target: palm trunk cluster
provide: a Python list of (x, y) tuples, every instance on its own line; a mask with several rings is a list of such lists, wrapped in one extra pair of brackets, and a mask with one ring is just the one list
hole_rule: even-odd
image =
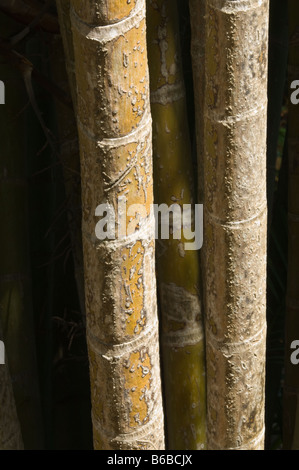
[[(82, 310), (85, 314), (92, 404), (93, 443), (96, 450), (231, 449), (264, 449), (267, 206), (266, 191), (267, 86), (268, 20), (269, 0), (190, 0), (191, 46), (194, 88), (197, 162), (193, 161), (189, 126), (193, 119), (188, 114), (179, 39), (179, 20), (176, 2), (171, 0), (56, 0), (57, 9), (67, 69), (63, 69), (60, 38), (52, 37), (51, 47), (58, 52), (52, 63), (52, 75), (56, 83), (66, 91), (68, 79), (74, 110), (57, 105), (58, 123), (66, 193), (69, 199), (70, 227), (77, 285)], [(25, 175), (21, 137), (3, 150), (0, 168), (2, 198), (0, 208), (2, 224), (0, 282), (0, 315), (9, 354), (9, 368), (0, 368), (0, 448), (26, 448), (40, 445), (39, 410), (35, 366), (27, 242), (22, 235), (27, 224)], [(202, 251), (185, 249), (187, 235), (155, 241), (154, 203), (170, 205), (176, 203), (185, 211), (185, 204), (204, 203), (204, 241)], [(288, 314), (287, 342), (296, 324), (297, 301), (295, 286), (298, 209), (296, 205), (297, 164), (297, 110), (290, 113), (289, 229), (292, 252), (289, 264)], [(286, 399), (291, 404), (287, 424), (290, 431), (288, 446), (297, 447), (298, 383), (296, 374), (286, 366)], [(3, 2), (1, 9), (15, 18), (19, 15), (33, 22), (38, 1)], [(56, 34), (55, 21), (46, 1), (35, 23)], [(25, 90), (18, 86), (17, 93), (11, 93), (15, 117)], [(291, 46), (290, 78), (297, 69), (297, 57)], [(16, 80), (1, 62), (1, 71), (8, 73), (7, 80)], [(8, 239), (14, 246), (14, 254), (4, 246)], [(21, 127), (14, 127), (13, 132), (21, 136)], [(72, 218), (75, 213), (82, 214), (82, 220)], [(3, 119), (3, 127), (8, 134), (9, 128)], [(27, 441), (31, 427), (33, 441)], [(16, 118), (14, 126), (23, 124)]]
[[(206, 335), (208, 448), (257, 449), (263, 448), (264, 424), (266, 245), (267, 210), (266, 199), (266, 145), (268, 1), (224, 2), (208, 0), (198, 2), (190, 1), (198, 163), (198, 198), (193, 197), (192, 166), (183, 80), (175, 32), (178, 22), (167, 1), (148, 2), (148, 46), (151, 77), (151, 106), (153, 124), (155, 201), (159, 203), (203, 201), (205, 206), (205, 240), (202, 254)], [(160, 448), (164, 446), (154, 263), (154, 237), (150, 206), (153, 201), (151, 147), (151, 121), (145, 35), (145, 5), (143, 0), (121, 5), (115, 1), (84, 2), (73, 0), (71, 8), (72, 37), (64, 27), (64, 38), (70, 81), (74, 83), (73, 51), (75, 63), (77, 122), (80, 140), (87, 325), (93, 407), (94, 441), (96, 448)], [(165, 243), (161, 257), (157, 249), (158, 291), (161, 302), (161, 347), (169, 446), (205, 448), (205, 390), (201, 320), (202, 302), (199, 291), (200, 277), (199, 258), (182, 250), (182, 241)], [(94, 235), (97, 205), (106, 202), (117, 212), (122, 196), (126, 204), (143, 204), (146, 213), (135, 212), (127, 222), (127, 229), (138, 219), (137, 230), (117, 240), (98, 241)], [(177, 410), (182, 402), (182, 414)]]

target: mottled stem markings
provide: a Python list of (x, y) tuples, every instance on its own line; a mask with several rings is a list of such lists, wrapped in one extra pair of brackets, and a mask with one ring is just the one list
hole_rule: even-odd
[[(185, 250), (185, 233), (181, 237), (160, 240), (157, 244), (157, 282), (161, 308), (161, 341), (168, 448), (172, 450), (188, 450), (204, 449), (206, 444), (206, 420), (204, 348), (200, 286), (200, 268), (198, 252)], [(187, 110), (179, 40), (179, 25), (176, 1), (170, 0), (147, 0), (148, 34), (148, 46), (151, 92), (151, 106), (153, 122), (154, 175), (155, 200), (156, 204), (171, 204), (175, 202), (180, 208), (189, 203), (192, 209), (195, 201), (194, 179)]]
[(264, 407), (266, 308), (266, 242), (267, 220), (266, 189), (266, 143), (267, 95), (268, 0), (229, 1), (225, 0), (207, 0), (205, 6), (206, 11), (204, 127), (204, 233), (205, 285), (208, 423), (208, 449), (262, 449), (264, 444)]
[[(85, 290), (87, 325), (87, 336), (90, 365), (94, 443), (95, 449), (164, 449), (164, 426), (161, 393), (154, 254), (155, 250), (155, 223), (150, 211), (153, 200), (151, 124), (146, 41), (145, 8), (144, 0), (121, 2), (114, 0), (85, 1), (73, 0), (71, 11), (77, 90), (77, 115), (81, 160), (82, 198), (83, 214), (82, 223), (85, 276)], [(95, 235), (96, 218), (95, 213), (97, 205), (109, 202), (117, 213), (117, 205), (119, 197), (124, 197), (127, 205), (140, 204), (146, 211), (146, 216), (136, 213), (133, 219), (140, 220), (135, 233), (122, 239), (100, 242)], [(132, 222), (132, 217), (127, 216), (126, 223)]]

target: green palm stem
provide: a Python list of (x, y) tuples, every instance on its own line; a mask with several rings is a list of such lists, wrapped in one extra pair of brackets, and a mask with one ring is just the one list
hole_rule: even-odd
[[(169, 449), (205, 449), (205, 382), (204, 343), (202, 323), (202, 309), (200, 291), (200, 271), (199, 254), (197, 250), (190, 251), (184, 250), (184, 235), (174, 240), (170, 234), (170, 240), (158, 240), (157, 259), (157, 283), (160, 302), (162, 328), (161, 334), (162, 357), (166, 412), (167, 440)], [(184, 204), (194, 204), (195, 198), (192, 159), (185, 94), (180, 53), (178, 20), (176, 2), (165, 0), (149, 1), (147, 2), (148, 48), (151, 91), (151, 105), (153, 124), (154, 192), (156, 204), (165, 203), (169, 206), (175, 202), (182, 208)]]

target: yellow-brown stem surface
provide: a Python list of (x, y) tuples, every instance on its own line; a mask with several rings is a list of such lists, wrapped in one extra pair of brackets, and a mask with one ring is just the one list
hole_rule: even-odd
[(204, 171), (204, 237), (205, 271), (204, 282), (206, 289), (205, 300), (206, 324), (208, 449), (262, 449), (264, 444), (264, 389), (265, 375), (266, 238), (267, 224), (266, 184), (267, 67), (268, 27), (268, 0), (206, 0), (205, 86)]
[[(114, 0), (85, 1), (73, 0), (71, 14), (74, 46), (77, 89), (78, 124), (81, 160), (82, 197), (83, 213), (83, 238), (87, 331), (90, 365), (94, 443), (95, 449), (162, 449), (164, 445), (164, 429), (161, 393), (154, 254), (155, 247), (154, 230), (154, 219), (150, 209), (153, 201), (152, 176), (152, 144), (146, 40), (145, 9), (144, 0), (121, 2)], [(127, 235), (100, 241), (95, 237), (95, 228), (99, 219), (95, 215), (96, 207), (102, 203), (109, 203), (118, 214), (118, 197), (123, 197), (128, 207), (133, 204), (140, 204), (134, 213), (126, 215)]]

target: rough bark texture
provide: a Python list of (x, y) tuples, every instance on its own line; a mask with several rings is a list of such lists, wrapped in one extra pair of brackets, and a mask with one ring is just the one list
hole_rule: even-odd
[[(167, 448), (172, 449), (201, 449), (205, 447), (205, 377), (202, 314), (200, 294), (199, 251), (184, 251), (184, 245), (186, 241), (182, 232), (180, 238), (175, 240), (171, 234), (169, 240), (158, 240), (157, 245), (158, 290), (160, 299), (162, 328), (161, 333), (162, 354), (167, 430)], [(151, 91), (151, 108), (153, 120), (154, 178), (155, 204), (165, 203), (169, 206), (175, 202), (183, 208), (183, 204), (194, 204), (194, 178), (185, 94), (181, 65), (179, 37), (179, 28), (176, 3), (171, 0), (147, 0), (148, 48)]]
[(264, 444), (264, 402), (266, 321), (265, 316), (266, 290), (266, 242), (267, 220), (266, 191), (266, 142), (267, 96), (268, 0), (206, 0), (206, 61), (204, 152), (204, 198), (205, 216), (204, 247), (205, 257), (207, 372), (208, 449), (262, 449)]
[[(286, 355), (285, 364), (284, 403), (283, 444), (286, 450), (299, 450), (299, 376), (298, 365), (292, 364), (290, 357), (292, 350), (290, 348), (292, 341), (299, 339), (299, 300), (298, 285), (299, 241), (299, 200), (298, 195), (299, 173), (299, 139), (298, 135), (299, 115), (299, 105), (295, 105), (289, 102), (288, 128), (288, 207), (288, 263), (286, 309), (285, 340)], [(288, 78), (289, 86), (293, 80), (299, 80), (299, 56), (298, 52), (299, 40), (299, 6), (297, 0), (291, 0), (288, 5), (289, 11), (289, 35)], [(289, 88), (289, 94), (293, 91)]]
[[(146, 41), (145, 1), (120, 2), (115, 0), (85, 1), (73, 0), (71, 13), (74, 44), (77, 88), (78, 124), (81, 159), (83, 222), (83, 238), (87, 327), (87, 338), (89, 351), (92, 401), (92, 412), (95, 449), (164, 449), (164, 430), (161, 392), (154, 253), (155, 248), (153, 215), (150, 209), (153, 201), (152, 180), (152, 152)], [(102, 203), (111, 203), (117, 215), (118, 200), (121, 195), (128, 205), (139, 203), (144, 208), (143, 215), (138, 210), (125, 218), (126, 226), (130, 233), (112, 240), (99, 241), (95, 235), (95, 227), (99, 219), (95, 215), (96, 207)]]
[[(20, 425), (17, 414), (11, 379), (8, 368), (7, 359), (6, 357), (5, 364), (0, 364), (0, 450), (23, 450), (23, 443), (21, 434)], [(0, 324), (0, 340), (3, 341), (2, 329)]]

